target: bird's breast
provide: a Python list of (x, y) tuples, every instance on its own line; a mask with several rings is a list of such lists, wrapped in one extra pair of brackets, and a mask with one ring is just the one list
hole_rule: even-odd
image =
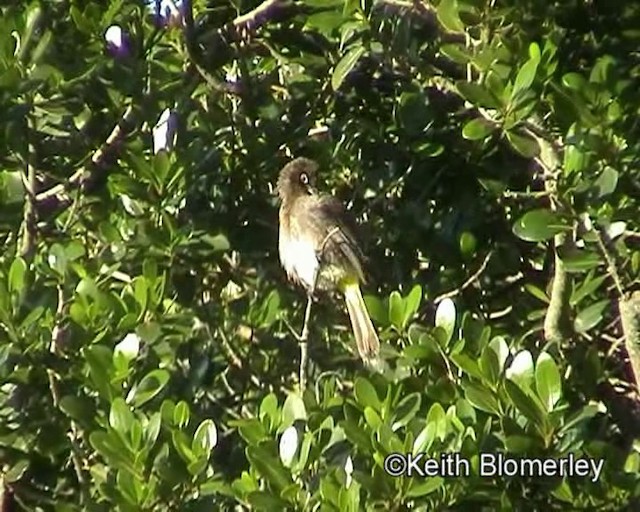
[(295, 236), (291, 236), (281, 229), (279, 237), (279, 252), (281, 262), (289, 278), (300, 283), (308, 289), (313, 289), (319, 264), (314, 245), (311, 240)]

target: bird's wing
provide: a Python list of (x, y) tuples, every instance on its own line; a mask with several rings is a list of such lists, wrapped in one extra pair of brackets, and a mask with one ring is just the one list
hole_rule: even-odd
[(362, 266), (365, 257), (357, 236), (357, 224), (352, 216), (338, 199), (332, 196), (322, 196), (313, 201), (312, 214), (307, 217), (314, 220), (316, 230), (324, 233), (323, 239), (318, 241), (316, 249), (320, 260), (329, 264), (348, 265), (352, 271), (356, 273), (360, 282), (365, 282), (365, 277)]

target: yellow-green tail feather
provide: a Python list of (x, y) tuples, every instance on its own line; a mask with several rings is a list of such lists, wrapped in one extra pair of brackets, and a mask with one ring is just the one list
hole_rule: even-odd
[(358, 282), (347, 282), (342, 286), (346, 304), (354, 335), (358, 352), (362, 360), (366, 363), (373, 364), (379, 354), (380, 345), (378, 337), (367, 310), (366, 305), (362, 296)]

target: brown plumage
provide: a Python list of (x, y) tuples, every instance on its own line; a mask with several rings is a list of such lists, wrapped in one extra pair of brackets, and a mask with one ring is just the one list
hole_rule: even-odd
[(379, 350), (379, 341), (360, 291), (359, 284), (365, 282), (363, 267), (364, 256), (356, 235), (356, 224), (338, 199), (329, 195), (319, 195), (315, 189), (318, 165), (307, 158), (296, 158), (281, 170), (277, 184), (277, 190), (281, 200), (279, 215), (279, 253), (282, 264), (290, 280), (304, 287), (309, 295), (317, 289), (341, 291), (344, 295), (359, 354), (364, 361), (369, 362), (376, 357)]

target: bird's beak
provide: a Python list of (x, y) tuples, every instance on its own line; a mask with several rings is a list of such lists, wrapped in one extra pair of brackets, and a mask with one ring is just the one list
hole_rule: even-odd
[(312, 186), (308, 186), (307, 189), (309, 195), (316, 195), (318, 194), (318, 190), (314, 187)]

